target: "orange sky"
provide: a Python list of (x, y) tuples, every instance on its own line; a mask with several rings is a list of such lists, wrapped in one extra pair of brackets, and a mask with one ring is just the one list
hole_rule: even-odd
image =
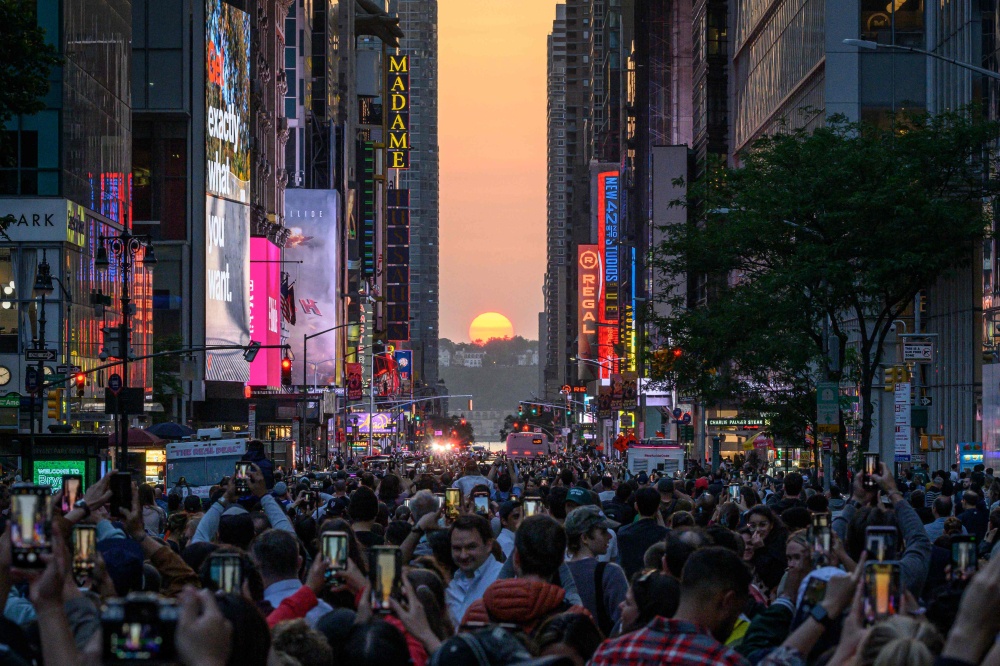
[(468, 341), (469, 323), (479, 314), (493, 310), (509, 317), (517, 334), (533, 340), (538, 338), (537, 315), (543, 306), (541, 290), (545, 271), (546, 179), (546, 40), (555, 15), (555, 2), (544, 0), (439, 0), (439, 87), (440, 201), (440, 335), (455, 341)]

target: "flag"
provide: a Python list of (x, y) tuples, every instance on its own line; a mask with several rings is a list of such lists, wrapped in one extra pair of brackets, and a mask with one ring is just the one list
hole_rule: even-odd
[(296, 323), (296, 312), (294, 296), (294, 288), (293, 284), (289, 284), (289, 273), (281, 272), (281, 285), (280, 289), (281, 303), (281, 307), (283, 318), (293, 327)]

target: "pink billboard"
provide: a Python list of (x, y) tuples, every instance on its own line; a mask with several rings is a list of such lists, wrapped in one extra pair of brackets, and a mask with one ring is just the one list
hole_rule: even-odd
[[(265, 238), (253, 237), (250, 241), (250, 286), (249, 329), (251, 340), (259, 342), (263, 345), (277, 345), (281, 344), (280, 321), (280, 295), (281, 249)], [(280, 386), (280, 371), (281, 350), (276, 348), (260, 350), (249, 369), (249, 385), (254, 386)]]

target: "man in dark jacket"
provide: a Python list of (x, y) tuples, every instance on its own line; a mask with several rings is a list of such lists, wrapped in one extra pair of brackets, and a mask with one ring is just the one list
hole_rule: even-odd
[(957, 515), (968, 533), (974, 535), (977, 543), (981, 543), (985, 536), (989, 523), (989, 510), (984, 502), (975, 491), (965, 491), (962, 496), (962, 506), (965, 510)]
[(268, 490), (273, 489), (275, 483), (274, 476), (274, 467), (272, 461), (266, 457), (264, 449), (264, 443), (260, 440), (250, 440), (247, 445), (247, 450), (241, 461), (248, 461), (256, 464), (263, 474), (266, 486)]
[(779, 500), (775, 494), (766, 504), (776, 514), (780, 516), (785, 510), (795, 507), (805, 507), (805, 502), (802, 497), (803, 489), (803, 478), (798, 472), (790, 472), (784, 477), (783, 493)]
[(645, 487), (636, 491), (634, 506), (640, 517), (635, 523), (622, 526), (618, 533), (619, 561), (628, 579), (635, 573), (643, 568), (644, 556), (647, 549), (653, 544), (663, 540), (667, 529), (656, 521), (656, 516), (661, 500), (660, 494), (655, 488)]

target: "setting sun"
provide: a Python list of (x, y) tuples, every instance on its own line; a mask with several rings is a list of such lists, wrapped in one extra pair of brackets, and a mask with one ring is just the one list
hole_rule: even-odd
[(497, 338), (501, 339), (513, 337), (514, 333), (513, 327), (509, 319), (505, 316), (499, 313), (493, 312), (487, 312), (476, 317), (471, 324), (469, 330), (469, 336), (471, 341), (475, 343), (484, 343)]

